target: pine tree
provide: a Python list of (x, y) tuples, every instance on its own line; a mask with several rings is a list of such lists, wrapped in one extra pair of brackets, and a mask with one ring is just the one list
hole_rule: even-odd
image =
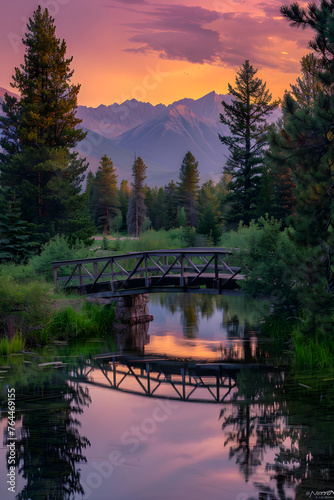
[(129, 201), (129, 207), (127, 216), (128, 234), (134, 234), (137, 238), (140, 232), (143, 228), (146, 216), (145, 193), (144, 195), (145, 189), (143, 183), (146, 178), (146, 170), (147, 168), (141, 157), (137, 157), (132, 167), (133, 178), (134, 180), (132, 186), (132, 195)]
[(117, 181), (117, 176), (111, 159), (104, 155), (101, 159), (92, 187), (95, 197), (95, 204), (94, 208), (95, 214), (95, 220), (97, 227), (102, 227), (104, 235), (111, 232), (112, 219), (117, 216), (120, 212), (119, 208), (120, 204), (118, 196)]
[(66, 43), (56, 38), (54, 20), (49, 14), (46, 8), (43, 12), (40, 6), (29, 21), (23, 42), (26, 47), (24, 62), (20, 68), (15, 68), (12, 86), (20, 92), (20, 100), (6, 95), (2, 108), (6, 115), (0, 118), (0, 126), (2, 133), (0, 144), (3, 150), (0, 159), (1, 178), (3, 185), (15, 190), (21, 206), (22, 217), (29, 223), (35, 223), (42, 239), (57, 233), (65, 220), (71, 215), (73, 203), (78, 203), (81, 186), (87, 166), (72, 150), (86, 135), (78, 126), (81, 121), (75, 117), (77, 105), (77, 96), (81, 86), (69, 83), (74, 71), (69, 68), (73, 58), (66, 58)]
[[(293, 214), (296, 205), (295, 192), (295, 183), (294, 183), (291, 169), (288, 164), (284, 163), (278, 165), (276, 161), (272, 159), (270, 149), (266, 149), (265, 154), (265, 166), (261, 177), (259, 195), (257, 203), (257, 211), (258, 217), (263, 217), (267, 214), (271, 217), (281, 222), (282, 229), (287, 226), (289, 217)], [(283, 121), (280, 119), (277, 124), (273, 124), (269, 127), (267, 137), (269, 138), (276, 134), (280, 134), (284, 127)]]
[(290, 92), (295, 100), (302, 106), (313, 106), (320, 90), (324, 90), (324, 88), (320, 82), (317, 75), (321, 67), (321, 62), (312, 52), (302, 57), (301, 62), (301, 77), (298, 77), (296, 83), (290, 85), (291, 89)]
[(179, 203), (177, 193), (177, 186), (173, 180), (168, 184), (164, 188), (166, 195), (166, 202), (167, 224), (166, 229), (170, 229), (176, 227), (176, 222), (177, 220)]
[(234, 88), (229, 84), (228, 89), (233, 98), (232, 103), (222, 102), (224, 110), (220, 117), (220, 122), (229, 127), (230, 135), (219, 136), (222, 143), (228, 147), (229, 155), (226, 164), (225, 171), (231, 175), (231, 181), (228, 187), (230, 192), (225, 201), (230, 205), (230, 211), (225, 217), (229, 225), (237, 225), (241, 219), (247, 225), (256, 215), (256, 202), (259, 192), (259, 183), (263, 167), (263, 151), (266, 144), (266, 133), (268, 126), (266, 119), (271, 112), (278, 106), (278, 102), (271, 102), (272, 97), (262, 80), (256, 77), (257, 70), (246, 60), (237, 73)]
[(29, 257), (33, 255), (34, 245), (30, 238), (33, 231), (33, 227), (30, 227), (26, 222), (22, 220), (19, 206), (15, 197), (15, 195), (10, 196), (7, 192), (6, 198), (5, 198), (3, 189), (0, 188), (0, 263), (11, 261), (21, 264), (27, 261)]
[(180, 203), (186, 210), (188, 222), (192, 227), (196, 227), (196, 207), (197, 193), (199, 186), (199, 180), (198, 163), (190, 151), (189, 150), (184, 157), (180, 168), (179, 175), (180, 182), (178, 184), (178, 192)]
[(199, 221), (197, 229), (198, 233), (208, 236), (212, 241), (214, 245), (217, 245), (222, 234), (221, 221), (221, 214), (219, 210), (219, 201), (215, 191), (214, 181), (210, 180), (204, 184), (199, 191), (198, 200), (198, 217)]
[(129, 202), (131, 191), (129, 186), (128, 181), (123, 179), (120, 185), (119, 194), (120, 208), (122, 216), (122, 224), (121, 229), (125, 230), (126, 228), (127, 230), (127, 216), (128, 212)]
[(307, 105), (297, 95), (286, 93), (282, 105), (284, 126), (279, 134), (272, 134), (270, 138), (270, 154), (278, 166), (288, 165), (291, 170), (296, 187), (295, 191), (296, 201), (295, 214), (290, 220), (293, 227), (291, 235), (298, 247), (304, 249), (303, 258), (295, 269), (296, 278), (302, 284), (301, 293), (310, 315), (312, 324), (308, 326), (315, 332), (320, 324), (325, 328), (326, 314), (332, 310), (332, 298), (329, 294), (334, 292), (333, 267), (332, 261), (334, 250), (334, 159), (333, 141), (334, 135), (334, 96), (332, 91), (334, 83), (334, 37), (332, 26), (334, 15), (334, 3), (322, 0), (319, 7), (312, 3), (305, 9), (296, 4), (281, 8), (281, 12), (294, 26), (309, 27), (316, 33), (314, 39), (310, 41), (310, 46), (316, 53), (319, 64), (316, 76), (320, 84), (315, 98)]
[(167, 196), (165, 191), (163, 187), (158, 188), (156, 185), (153, 189), (146, 185), (145, 190), (145, 202), (147, 209), (147, 215), (151, 222), (152, 226), (154, 230), (166, 229), (168, 226), (167, 200)]

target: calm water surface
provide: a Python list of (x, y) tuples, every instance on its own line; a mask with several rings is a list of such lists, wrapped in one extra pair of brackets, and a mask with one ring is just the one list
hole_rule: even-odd
[[(206, 387), (199, 387), (208, 403), (180, 401), (172, 384), (161, 385), (151, 397), (146, 397), (138, 381), (140, 369), (133, 367), (133, 373), (121, 383), (122, 391), (111, 388), (113, 373), (107, 365), (93, 365), (86, 354), (111, 351), (110, 342), (90, 342), (68, 346), (53, 346), (43, 350), (49, 361), (63, 361), (62, 366), (37, 366), (46, 360), (32, 355), (17, 356), (3, 359), (1, 373), (2, 400), (0, 421), (3, 443), (0, 455), (0, 499), (34, 499), (159, 500), (204, 500), (261, 500), (321, 498), (334, 498), (334, 400), (333, 375), (291, 374), (273, 364), (269, 344), (255, 337), (254, 328), (269, 305), (265, 303), (245, 304), (240, 297), (222, 297), (171, 295), (151, 296), (148, 306), (155, 319), (151, 323), (117, 333), (117, 351), (148, 355), (193, 358), (195, 364), (204, 360), (226, 360), (235, 364), (217, 403)], [(7, 389), (15, 388), (15, 453), (15, 493), (8, 491), (8, 463), (10, 455), (7, 413)], [(245, 361), (254, 364), (262, 356), (262, 367), (246, 368)], [(177, 384), (180, 378), (172, 374), (169, 378)], [(161, 399), (158, 395), (171, 396), (175, 399)], [(215, 383), (212, 376), (202, 381)], [(123, 375), (119, 372), (116, 377), (119, 382)]]

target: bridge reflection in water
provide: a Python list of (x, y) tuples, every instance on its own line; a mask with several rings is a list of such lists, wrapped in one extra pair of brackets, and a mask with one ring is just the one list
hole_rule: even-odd
[[(122, 355), (111, 353), (96, 356), (82, 364), (80, 371), (77, 371), (74, 378), (76, 382), (83, 382), (96, 386), (149, 397), (203, 403), (227, 403), (232, 401), (233, 391), (236, 387), (237, 376), (245, 370), (253, 367), (249, 364), (207, 363), (171, 360), (164, 357), (139, 357)], [(254, 364), (257, 369), (262, 368)]]

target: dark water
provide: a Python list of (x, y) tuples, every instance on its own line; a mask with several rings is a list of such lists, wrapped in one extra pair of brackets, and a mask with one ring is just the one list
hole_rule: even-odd
[[(200, 388), (207, 403), (181, 401), (171, 383), (161, 384), (155, 393), (147, 397), (138, 380), (146, 372), (135, 366), (116, 391), (112, 386), (113, 379), (112, 364), (93, 363), (87, 354), (111, 351), (111, 343), (94, 341), (67, 346), (53, 346), (43, 350), (43, 359), (34, 355), (14, 356), (3, 359), (1, 373), (2, 400), (0, 421), (3, 443), (0, 455), (0, 499), (53, 499), (180, 500), (224, 499), (228, 500), (334, 498), (334, 374), (293, 374), (264, 359), (260, 366), (245, 367), (245, 355), (253, 360), (261, 353), (264, 357), (271, 349), (254, 335), (255, 323), (260, 319), (263, 305), (256, 304), (243, 306), (240, 297), (224, 297), (198, 298), (191, 313), (184, 310), (191, 307), (189, 297), (174, 297), (151, 297), (149, 309), (155, 320), (139, 332), (135, 331), (132, 343), (137, 354), (144, 349), (145, 353), (166, 354), (176, 357), (175, 349), (182, 348), (188, 359), (193, 352), (195, 363), (209, 352), (211, 358), (234, 357), (233, 368), (224, 378), (225, 385), (217, 402), (206, 386), (214, 383), (215, 377), (201, 377), (204, 384)], [(15, 437), (8, 434), (7, 393), (15, 387)], [(11, 442), (15, 442), (15, 493), (8, 491), (9, 469)], [(40, 366), (47, 356), (48, 361), (59, 360), (59, 365)], [(123, 367), (118, 363), (117, 381), (121, 381)], [(177, 375), (170, 375), (176, 388), (179, 381)], [(127, 334), (121, 332), (117, 341), (125, 340)], [(244, 346), (253, 343), (253, 350)], [(127, 338), (127, 350), (132, 342)]]

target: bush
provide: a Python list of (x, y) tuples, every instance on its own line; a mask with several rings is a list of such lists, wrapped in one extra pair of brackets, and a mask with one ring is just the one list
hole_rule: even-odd
[[(78, 241), (76, 245), (71, 246), (66, 238), (62, 235), (57, 235), (43, 246), (42, 249), (41, 254), (32, 258), (29, 263), (33, 268), (36, 274), (44, 276), (46, 280), (52, 281), (53, 275), (52, 262), (55, 261), (81, 259), (91, 257), (93, 253), (87, 248), (82, 246)], [(65, 267), (62, 271), (66, 274)]]
[(51, 299), (49, 286), (40, 281), (28, 284), (24, 284), (16, 282), (9, 276), (0, 276), (0, 334), (12, 338), (16, 332), (20, 332), (24, 335), (28, 329), (42, 325), (46, 322), (51, 309)]
[(296, 291), (296, 278), (292, 260), (298, 261), (297, 250), (293, 242), (289, 237), (287, 229), (282, 230), (282, 223), (266, 216), (260, 218), (257, 222), (252, 221), (248, 227), (240, 225), (237, 232), (232, 232), (225, 235), (225, 247), (240, 248), (240, 254), (239, 261), (242, 260), (242, 271), (245, 275), (245, 279), (240, 284), (246, 295), (250, 297), (261, 296), (269, 296), (275, 299), (276, 310), (289, 308), (295, 309), (299, 307), (299, 300)]
[(0, 265), (0, 274), (2, 277), (6, 277), (11, 279), (19, 283), (25, 283), (30, 282), (33, 280), (38, 280), (37, 275), (35, 270), (31, 263), (25, 265), (21, 264), (9, 263)]

